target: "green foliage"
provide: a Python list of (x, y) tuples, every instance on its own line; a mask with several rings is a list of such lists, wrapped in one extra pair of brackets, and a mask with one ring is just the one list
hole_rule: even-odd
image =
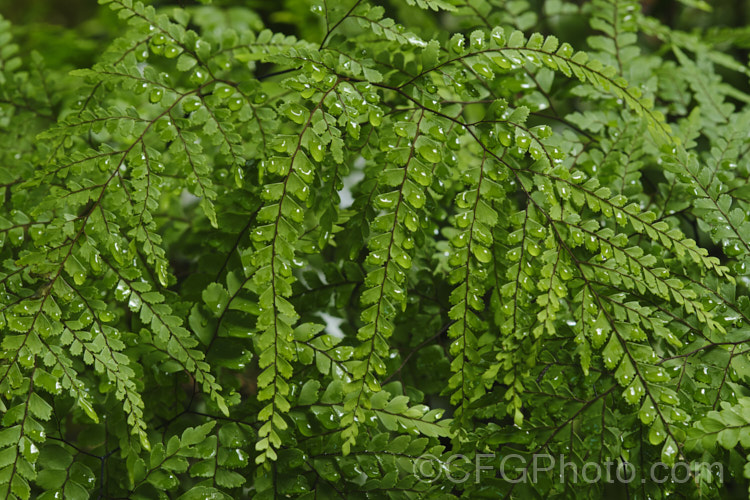
[[(234, 6), (234, 2), (158, 8), (135, 0), (102, 0), (97, 22), (112, 40), (96, 53), (84, 27), (73, 29), (81, 53), (73, 54), (0, 18), (0, 317), (0, 493), (7, 498), (546, 498), (744, 497), (750, 475), (750, 299), (750, 178), (747, 67), (736, 55), (750, 45), (747, 27), (699, 29), (726, 9), (696, 0), (675, 2), (670, 16), (634, 0), (563, 1), (411, 0), (404, 2), (288, 0), (277, 5)], [(610, 461), (633, 464), (637, 479), (626, 485), (599, 481), (585, 486), (545, 470), (532, 482), (507, 481), (517, 472), (503, 456), (559, 455), (577, 467)], [(658, 463), (690, 462), (688, 481), (657, 482), (648, 472)], [(482, 454), (489, 470), (477, 470), (474, 457)], [(81, 58), (96, 57), (87, 66), (71, 67)]]

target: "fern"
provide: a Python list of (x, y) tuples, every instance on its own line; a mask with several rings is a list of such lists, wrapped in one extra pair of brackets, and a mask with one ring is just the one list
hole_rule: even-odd
[[(221, 5), (176, 6), (131, 0), (100, 0), (96, 18), (59, 36), (82, 39), (79, 56), (46, 31), (0, 18), (0, 254), (0, 492), (7, 498), (446, 498), (486, 496), (512, 498), (604, 496), (726, 498), (748, 489), (748, 268), (750, 248), (747, 84), (738, 51), (747, 47), (747, 29), (730, 25), (732, 4), (682, 1), (669, 8), (627, 0), (566, 1), (416, 0), (397, 2), (291, 0), (252, 8)], [(540, 454), (576, 467), (577, 475), (538, 466)], [(581, 471), (603, 466), (605, 475), (581, 488)], [(107, 46), (93, 52), (90, 44), (94, 32), (108, 33)], [(616, 485), (608, 463), (635, 476)]]

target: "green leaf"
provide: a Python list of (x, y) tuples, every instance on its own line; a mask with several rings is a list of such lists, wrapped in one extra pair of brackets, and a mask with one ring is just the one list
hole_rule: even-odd
[(749, 70), (743, 57), (749, 45), (747, 13), (734, 2), (682, 0), (669, 6), (633, 0), (365, 1), (211, 2), (182, 6), (135, 0), (100, 0), (111, 15), (71, 4), (76, 20), (56, 27), (56, 4), (40, 0), (20, 15), (14, 7), (0, 21), (0, 409), (0, 491), (11, 498), (361, 498), (577, 498), (581, 477), (536, 469), (534, 481), (499, 481), (497, 473), (523, 474), (515, 458), (563, 451), (566, 465), (637, 464), (639, 471), (690, 464), (689, 481), (608, 483), (589, 480), (584, 496), (719, 498), (737, 497), (738, 473), (750, 477), (750, 388), (748, 267), (750, 263)]

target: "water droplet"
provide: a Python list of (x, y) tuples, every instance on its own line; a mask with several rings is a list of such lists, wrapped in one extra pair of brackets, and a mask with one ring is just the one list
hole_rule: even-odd
[(157, 34), (151, 38), (151, 44), (157, 46), (166, 44), (167, 40), (167, 37), (163, 34)]
[(226, 99), (230, 97), (234, 94), (234, 90), (232, 87), (228, 86), (222, 86), (217, 88), (214, 92), (214, 93), (218, 98), (222, 99)]
[(453, 51), (459, 54), (463, 52), (465, 45), (465, 40), (463, 36), (464, 35), (456, 34), (451, 40), (450, 46)]
[(356, 139), (359, 138), (360, 128), (360, 124), (354, 120), (350, 120), (347, 124), (347, 131), (350, 135)]
[(168, 286), (168, 275), (167, 266), (163, 262), (159, 262), (156, 266), (157, 275), (160, 282), (162, 286)]
[(82, 285), (85, 281), (86, 277), (84, 273), (79, 271), (78, 272), (74, 272), (72, 276), (74, 281), (77, 285)]
[(508, 147), (511, 145), (512, 141), (512, 136), (510, 132), (506, 131), (497, 134), (497, 138), (503, 146)]
[(414, 208), (419, 209), (423, 207), (426, 201), (425, 196), (422, 192), (418, 191), (413, 191), (408, 194), (407, 200)]
[(285, 115), (294, 122), (301, 125), (305, 122), (307, 114), (307, 109), (303, 106), (297, 103), (293, 103), (287, 107), (285, 111)]
[(104, 311), (100, 311), (98, 315), (100, 320), (105, 323), (107, 323), (113, 321), (116, 317), (114, 313), (108, 310), (102, 310)]
[(295, 166), (295, 171), (306, 184), (310, 184), (314, 178), (313, 169), (311, 168), (306, 169), (301, 166)]
[(407, 253), (402, 250), (395, 250), (394, 260), (404, 269), (409, 269), (411, 266), (411, 257)]
[(169, 45), (164, 48), (164, 52), (163, 53), (166, 58), (171, 59), (175, 58), (179, 55), (181, 51), (177, 46), (173, 45)]
[(375, 127), (380, 126), (382, 122), (383, 114), (382, 110), (378, 109), (374, 109), (369, 112), (369, 120), (371, 124)]
[(233, 98), (232, 98), (228, 101), (227, 106), (231, 111), (237, 111), (243, 107), (244, 101), (241, 97), (235, 97)]
[(420, 146), (418, 150), (419, 154), (426, 160), (432, 163), (438, 163), (441, 159), (441, 155), (439, 150), (437, 147), (430, 144), (425, 144)]
[(492, 255), (490, 251), (486, 248), (482, 246), (476, 245), (472, 247), (473, 254), (479, 262), (485, 263), (489, 263), (492, 259)]
[(115, 296), (116, 300), (120, 301), (124, 301), (128, 296), (132, 292), (122, 280), (117, 285), (115, 292)]
[(141, 307), (142, 303), (141, 299), (140, 298), (136, 293), (132, 293), (130, 296), (129, 303), (128, 301), (128, 306), (131, 310), (135, 312)]
[(325, 152), (324, 148), (319, 139), (315, 136), (311, 136), (308, 144), (308, 148), (311, 155), (315, 161), (320, 162), (324, 159)]
[(326, 77), (327, 73), (320, 67), (314, 64), (311, 64), (311, 68), (310, 75), (316, 82), (320, 82)]
[(291, 141), (289, 136), (279, 136), (273, 141), (272, 147), (275, 151), (280, 152), (285, 152), (289, 150), (292, 145), (292, 141)]
[(162, 88), (153, 88), (149, 96), (149, 101), (152, 103), (156, 103), (160, 102), (162, 98), (164, 93)]
[(183, 110), (188, 113), (192, 112), (196, 110), (201, 107), (202, 103), (200, 99), (196, 96), (191, 96), (184, 99), (182, 103)]
[(196, 69), (193, 73), (190, 78), (190, 81), (195, 84), (200, 84), (204, 82), (206, 78), (206, 76), (205, 72), (201, 69)]
[(494, 73), (487, 64), (481, 63), (475, 63), (472, 67), (476, 73), (485, 78), (491, 80), (494, 78)]
[(639, 412), (639, 416), (643, 424), (647, 425), (651, 423), (654, 419), (656, 415), (656, 411), (654, 405), (650, 401), (646, 401)]
[(312, 97), (315, 93), (317, 89), (313, 87), (310, 84), (306, 83), (303, 85), (303, 89), (300, 93), (300, 94), (303, 98), (308, 99)]

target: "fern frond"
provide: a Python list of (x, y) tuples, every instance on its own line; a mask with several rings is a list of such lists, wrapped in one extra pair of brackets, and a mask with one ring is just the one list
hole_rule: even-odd
[(601, 59), (605, 64), (616, 67), (621, 75), (631, 76), (628, 70), (632, 61), (639, 56), (640, 50), (635, 44), (637, 40), (637, 22), (640, 15), (640, 6), (637, 2), (629, 0), (598, 0), (592, 3), (592, 16), (590, 23), (592, 28), (601, 32), (606, 36), (594, 36), (587, 39), (589, 46), (598, 51)]

